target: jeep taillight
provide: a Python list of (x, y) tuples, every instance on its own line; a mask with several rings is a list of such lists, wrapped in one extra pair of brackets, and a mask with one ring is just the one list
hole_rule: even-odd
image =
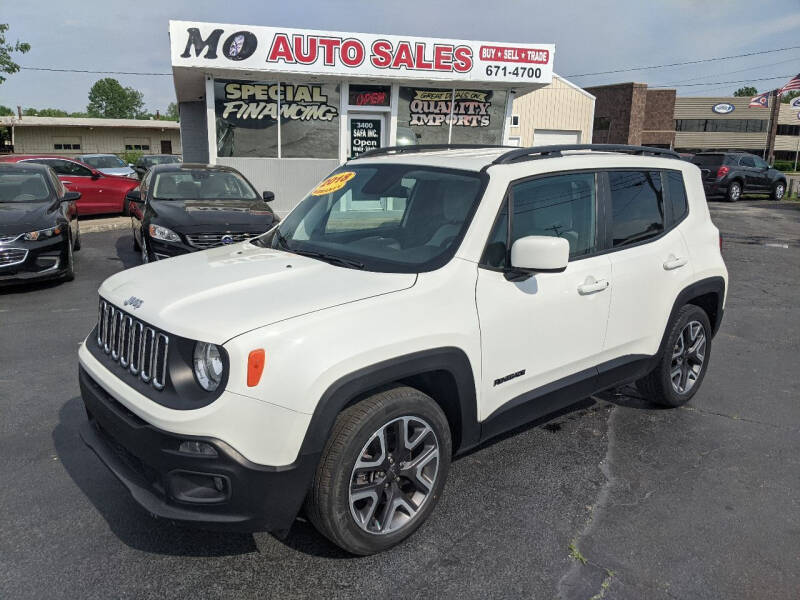
[(728, 166), (722, 166), (718, 169), (716, 177), (719, 179), (723, 178), (725, 176), (729, 173), (730, 169)]

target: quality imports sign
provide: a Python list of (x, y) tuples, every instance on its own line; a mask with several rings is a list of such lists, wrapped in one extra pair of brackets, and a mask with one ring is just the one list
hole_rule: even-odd
[(555, 48), (553, 44), (517, 44), (336, 32), (170, 21), (170, 31), (172, 66), (177, 67), (195, 67), (209, 71), (217, 69), (334, 76), (481, 82), (506, 84), (518, 87), (551, 83)]

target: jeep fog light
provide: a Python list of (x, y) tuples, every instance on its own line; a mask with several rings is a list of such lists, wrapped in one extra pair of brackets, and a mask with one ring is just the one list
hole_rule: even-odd
[(194, 371), (196, 379), (202, 388), (207, 391), (212, 392), (216, 390), (222, 378), (224, 367), (219, 349), (216, 345), (203, 342), (196, 342), (194, 349)]
[(178, 450), (182, 453), (206, 456), (209, 457), (216, 457), (218, 454), (215, 448), (209, 444), (205, 442), (189, 440), (185, 440), (180, 443)]

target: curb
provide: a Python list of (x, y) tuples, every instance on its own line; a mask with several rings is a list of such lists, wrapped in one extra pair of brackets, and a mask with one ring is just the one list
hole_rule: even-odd
[(130, 222), (129, 218), (125, 217), (124, 218), (114, 219), (107, 219), (92, 221), (79, 221), (80, 230), (81, 234), (90, 233), (103, 232), (130, 228)]

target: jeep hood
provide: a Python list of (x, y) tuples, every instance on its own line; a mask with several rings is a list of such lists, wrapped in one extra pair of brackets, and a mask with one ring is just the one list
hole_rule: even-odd
[[(265, 249), (247, 242), (180, 256), (129, 269), (106, 279), (98, 292), (107, 300), (138, 318), (167, 332), (188, 338), (220, 344), (242, 333), (286, 319), (340, 305), (413, 287), (417, 274), (379, 273), (340, 267), (318, 260), (274, 249)], [(136, 303), (124, 305), (131, 297), (142, 300), (138, 309), (133, 307)]]

